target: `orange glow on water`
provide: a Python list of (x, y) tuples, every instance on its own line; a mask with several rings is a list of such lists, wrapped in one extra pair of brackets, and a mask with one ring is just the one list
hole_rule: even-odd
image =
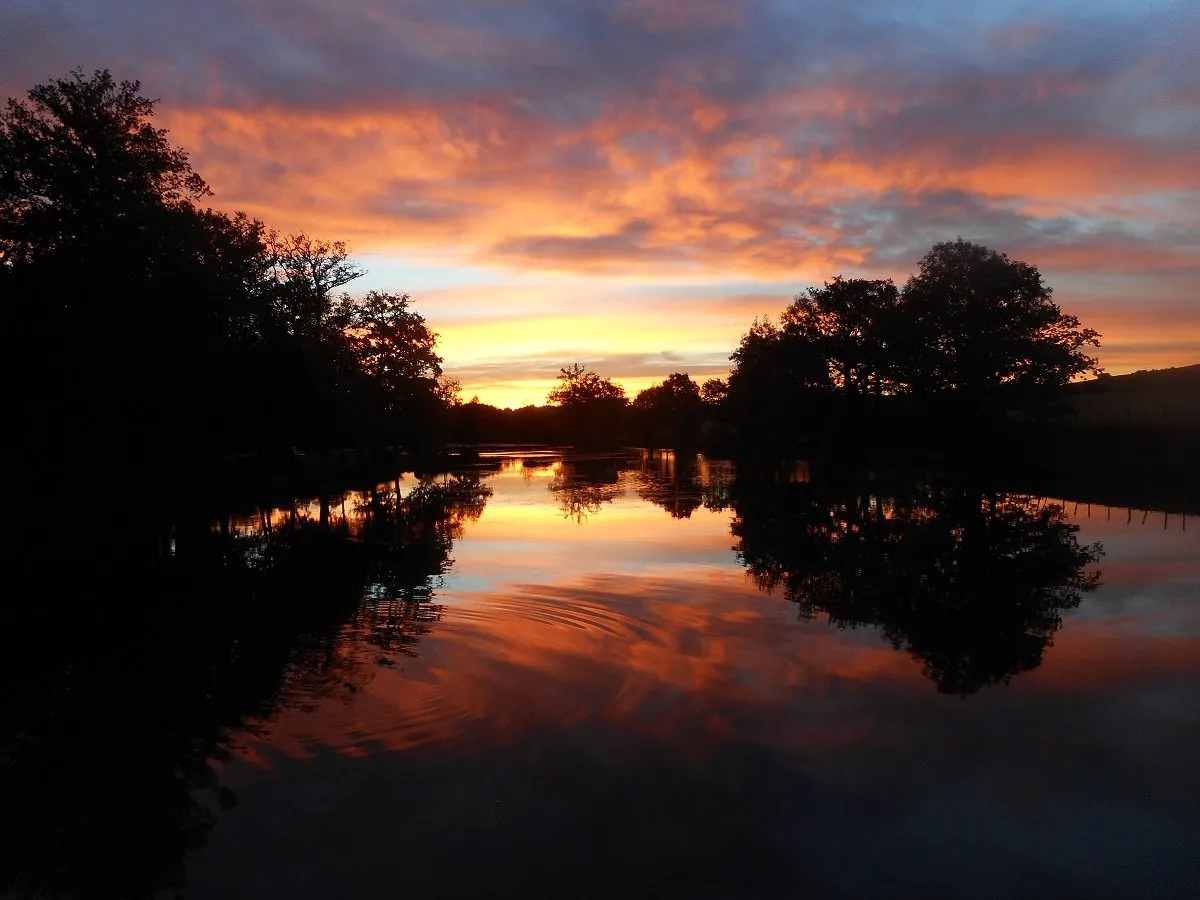
[[(770, 739), (793, 747), (860, 744), (879, 739), (872, 722), (789, 720), (784, 711), (803, 698), (817, 704), (860, 694), (920, 697), (933, 690), (917, 661), (889, 646), (872, 629), (842, 630), (796, 622), (794, 606), (755, 588), (734, 556), (728, 513), (698, 509), (688, 519), (670, 520), (659, 507), (636, 499), (627, 474), (619, 477), (612, 499), (578, 522), (563, 514), (552, 489), (564, 471), (561, 461), (507, 459), (489, 481), (496, 494), (478, 519), (465, 525), (450, 579), (437, 594), (441, 613), (415, 655), (383, 668), (344, 646), (337, 663), (359, 687), (358, 693), (282, 714), (270, 738), (270, 755), (256, 743), (247, 746), (258, 765), (269, 767), (271, 753), (303, 759), (328, 751), (349, 757), (430, 746), (448, 748), (510, 743), (534, 731), (599, 720), (667, 739), (700, 721), (714, 742), (728, 739), (731, 726), (724, 711), (753, 709), (780, 720)], [(1071, 612), (1039, 667), (1023, 673), (1006, 689), (1045, 694), (1133, 690), (1141, 684), (1200, 675), (1195, 636), (1153, 633), (1140, 615), (1112, 613), (1078, 618)], [(1123, 549), (1142, 534), (1132, 512), (1049, 500), (1083, 528), (1080, 541), (1106, 541), (1115, 559), (1100, 561), (1105, 584), (1118, 593), (1165, 578), (1189, 578), (1195, 563), (1129, 559)], [(1162, 545), (1168, 554), (1184, 552), (1192, 539), (1179, 518), (1168, 520)], [(673, 454), (643, 460), (667, 479), (675, 477)], [(695, 477), (705, 486), (719, 475), (702, 457)], [(806, 467), (790, 474), (807, 481)]]

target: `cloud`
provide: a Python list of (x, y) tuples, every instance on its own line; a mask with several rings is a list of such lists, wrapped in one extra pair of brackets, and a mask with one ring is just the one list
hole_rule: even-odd
[[(1062, 297), (1085, 296), (1098, 277), (1138, 279), (1137, 303), (1177, 296), (1175, 283), (1200, 269), (1200, 71), (1194, 64), (1200, 25), (1185, 1), (1094, 5), (1085, 15), (1063, 0), (982, 8), (967, 14), (948, 2), (910, 10), (877, 0), (837, 4), (759, 0), (738, 4), (673, 0), (611, 0), (435, 3), (431, 0), (224, 0), (183, 6), (136, 0), (51, 5), (20, 0), (0, 9), (1, 86), (12, 94), (75, 66), (108, 66), (164, 99), (160, 115), (216, 190), (219, 206), (246, 210), (283, 229), (303, 229), (346, 240), (357, 250), (481, 274), (502, 272), (543, 286), (546, 277), (606, 284), (763, 284), (734, 297), (779, 290), (780, 299), (837, 274), (903, 277), (932, 243), (962, 234), (1038, 265)], [(621, 352), (623, 335), (669, 327), (633, 300), (614, 303), (610, 352)], [(739, 330), (722, 318), (721, 299), (710, 295), (692, 300), (712, 343), (736, 341)], [(1165, 321), (1196, 322), (1195, 297), (1172, 299)], [(497, 317), (483, 297), (463, 308), (479, 322)], [(441, 329), (450, 345), (464, 323)]]

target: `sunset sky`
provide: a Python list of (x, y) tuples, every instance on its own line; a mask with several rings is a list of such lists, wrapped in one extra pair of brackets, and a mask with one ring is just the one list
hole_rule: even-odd
[(701, 379), (728, 371), (728, 354), (755, 316), (778, 313), (798, 291), (836, 275), (904, 278), (932, 243), (962, 235), (1038, 266), (1064, 308), (1104, 334), (1100, 361), (1111, 372), (1200, 362), (1200, 5), (1196, 1), (934, 0), (930, 2), (742, 0), (441, 0), (6, 0), (0, 7), (0, 93), (14, 95), (78, 66), (142, 81), (144, 94), (161, 98), (160, 117), (215, 191), (214, 206), (248, 211), (273, 226), (347, 241), (369, 274), (354, 287), (407, 291), (438, 334), (448, 373), (463, 380), (464, 395), (505, 406), (542, 401), (559, 367), (578, 359), (635, 392), (677, 370)]

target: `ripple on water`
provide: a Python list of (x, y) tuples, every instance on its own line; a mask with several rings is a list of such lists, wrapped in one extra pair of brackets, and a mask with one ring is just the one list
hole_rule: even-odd
[(442, 605), (419, 639), (393, 654), (385, 654), (362, 621), (344, 628), (319, 665), (325, 677), (296, 677), (289, 709), (258, 737), (291, 756), (310, 756), (324, 749), (350, 755), (434, 746), (467, 751), (510, 740), (538, 727), (562, 728), (602, 712), (615, 696), (625, 696), (643, 680), (621, 663), (635, 648), (668, 647), (667, 630), (638, 615), (639, 604), (606, 603), (540, 586), (519, 586), (504, 594), (476, 596)]

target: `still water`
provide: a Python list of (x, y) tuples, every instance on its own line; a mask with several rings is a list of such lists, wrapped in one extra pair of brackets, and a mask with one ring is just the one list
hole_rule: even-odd
[[(536, 896), (845, 897), (1188, 896), (1200, 883), (1200, 523), (1172, 515), (926, 482), (824, 480), (802, 463), (739, 475), (730, 464), (664, 452), (612, 459), (533, 454), (489, 457), (459, 472), (420, 478), (407, 473), (369, 489), (232, 516), (195, 539), (176, 534), (162, 552), (207, 570), (219, 554), (222, 575), (171, 576), (193, 594), (238, 598), (221, 616), (254, 619), (233, 629), (208, 625), (182, 643), (150, 629), (147, 665), (168, 656), (135, 733), (108, 755), (131, 773), (162, 764), (181, 788), (135, 786), (109, 827), (101, 813), (74, 825), (91, 842), (62, 881), (81, 894), (209, 898), (343, 898)], [(161, 795), (174, 811), (165, 818), (148, 809)]]

